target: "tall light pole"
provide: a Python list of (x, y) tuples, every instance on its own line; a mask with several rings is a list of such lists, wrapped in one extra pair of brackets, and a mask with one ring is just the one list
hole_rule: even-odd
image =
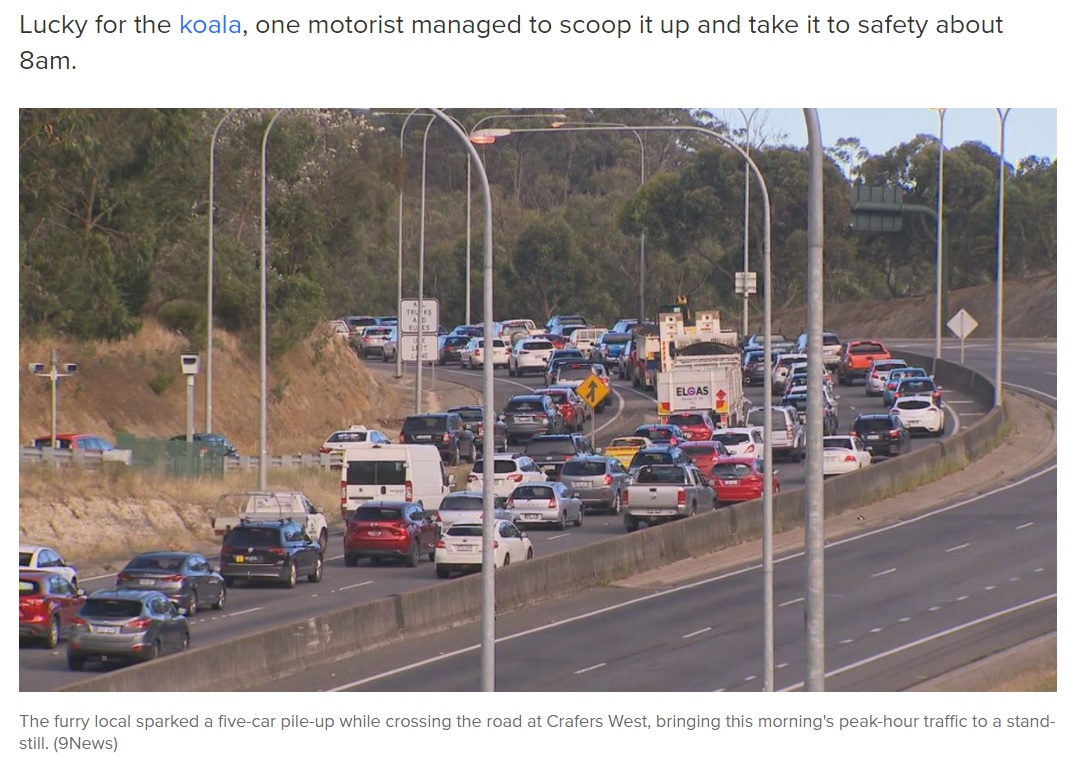
[(236, 110), (232, 109), (226, 112), (217, 124), (212, 134), (209, 159), (208, 210), (208, 257), (207, 280), (207, 335), (205, 395), (205, 432), (212, 433), (212, 380), (213, 338), (213, 299), (214, 251), (215, 195), (215, 150), (217, 137), (223, 125)]
[[(711, 129), (698, 126), (651, 126), (611, 127), (582, 127), (509, 130), (511, 129), (488, 129), (472, 132), (472, 140), (480, 139), (484, 143), (492, 143), (498, 138), (521, 133), (628, 131), (651, 132), (691, 132), (709, 135), (739, 154), (748, 163), (760, 189), (763, 212), (763, 246), (762, 269), (764, 274), (763, 309), (764, 355), (769, 359), (772, 355), (771, 219), (769, 193), (763, 175), (756, 164), (745, 151), (729, 138)], [(763, 480), (763, 576), (764, 582), (763, 691), (774, 691), (774, 603), (773, 572), (773, 480)], [(764, 366), (763, 408), (768, 415), (764, 417), (764, 476), (773, 475), (772, 419), (769, 415), (773, 405), (773, 368), (769, 365)], [(821, 355), (821, 328), (817, 341), (820, 345), (817, 353)], [(821, 371), (817, 389), (822, 390)], [(820, 400), (818, 407), (820, 419), (822, 405)]]
[(994, 406), (1001, 406), (1003, 401), (1002, 378), (1003, 305), (1004, 263), (1004, 218), (1005, 174), (1005, 125), (1010, 109), (996, 109), (999, 118), (1000, 134), (998, 214), (997, 229), (997, 286), (996, 290), (995, 391)]
[(936, 294), (935, 317), (935, 342), (934, 355), (936, 360), (942, 358), (942, 328), (943, 322), (942, 309), (943, 301), (942, 296), (943, 286), (943, 224), (944, 214), (943, 210), (944, 186), (944, 124), (945, 108), (937, 108), (939, 130), (938, 137), (939, 158), (938, 169), (936, 255)]
[[(421, 181), (420, 224), (419, 259), (418, 288), (418, 301), (419, 319), (417, 329), (417, 336), (415, 410), (417, 414), (424, 411), (422, 400), (423, 328), (424, 271), (425, 265), (425, 217), (427, 162), (427, 143), (430, 130), (435, 121), (433, 117), (428, 123), (424, 131), (423, 140)], [(486, 345), (488, 355), (490, 351), (490, 346)]]
[(264, 132), (261, 150), (261, 241), (260, 264), (260, 342), (259, 346), (260, 392), (259, 437), (259, 491), (266, 491), (268, 487), (268, 456), (267, 433), (268, 394), (267, 385), (268, 378), (267, 367), (267, 314), (268, 310), (267, 291), (267, 147), (270, 132), (276, 121), (285, 109), (278, 109), (270, 121)]
[[(745, 165), (744, 212), (743, 270), (744, 274), (743, 295), (743, 337), (747, 338), (749, 334), (749, 319), (748, 315), (749, 307), (748, 279), (749, 263), (749, 250), (750, 174), (750, 169), (746, 161)], [(752, 109), (749, 114), (743, 109), (738, 109), (745, 123), (745, 153), (750, 155), (751, 138), (750, 133), (750, 123), (759, 109)]]

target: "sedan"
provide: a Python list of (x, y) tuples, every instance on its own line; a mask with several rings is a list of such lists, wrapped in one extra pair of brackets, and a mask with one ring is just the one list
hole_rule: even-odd
[[(445, 534), (438, 542), (434, 559), (437, 577), (444, 579), (454, 572), (473, 572), (482, 570), (483, 540), (483, 526), (476, 524), (456, 524), (446, 530)], [(495, 568), (505, 567), (516, 561), (530, 560), (534, 555), (531, 540), (510, 520), (497, 520), (494, 529), (494, 558)]]
[(868, 467), (872, 464), (872, 455), (866, 449), (860, 438), (853, 436), (840, 436), (835, 435), (823, 437), (823, 476), (844, 474)]
[(440, 527), (435, 518), (427, 514), (422, 506), (416, 503), (393, 501), (366, 502), (357, 508), (348, 520), (344, 536), (344, 565), (351, 567), (356, 566), (361, 558), (367, 557), (374, 561), (385, 559), (404, 560), (409, 567), (416, 567), (422, 555), (426, 554), (433, 561), (440, 531)]
[(73, 621), (85, 601), (85, 591), (76, 588), (67, 577), (53, 571), (21, 569), (19, 573), (19, 638), (37, 641), (46, 648), (52, 649), (72, 629)]
[(559, 530), (564, 530), (570, 520), (575, 527), (583, 526), (583, 504), (578, 493), (570, 490), (561, 482), (533, 482), (519, 486), (512, 491), (506, 502), (506, 507), (513, 515), (517, 524), (552, 524)]
[[(712, 486), (715, 491), (715, 504), (739, 502), (762, 497), (764, 484), (764, 465), (762, 459), (745, 457), (727, 457), (717, 461), (710, 473)], [(778, 471), (773, 471), (772, 477), (774, 494), (780, 490)]]
[(200, 607), (211, 607), (215, 610), (223, 610), (226, 599), (226, 586), (222, 575), (200, 554), (185, 552), (160, 551), (141, 554), (132, 559), (116, 577), (116, 589), (145, 590), (155, 590), (163, 593), (189, 616), (195, 614)]

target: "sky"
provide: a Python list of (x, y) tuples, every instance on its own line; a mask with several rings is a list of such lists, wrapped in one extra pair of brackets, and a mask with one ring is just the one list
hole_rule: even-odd
[[(873, 155), (881, 154), (921, 133), (937, 136), (939, 127), (937, 113), (931, 109), (818, 109), (824, 146), (830, 146), (840, 138), (856, 137)], [(1006, 120), (1005, 151), (1008, 163), (1031, 155), (1057, 158), (1057, 109), (1018, 109), (1011, 110)], [(947, 109), (944, 118), (944, 139), (946, 147), (955, 146), (970, 140), (980, 141), (997, 153), (999, 144), (999, 118), (995, 109)], [(782, 142), (804, 147), (807, 141), (803, 112), (799, 109), (759, 109), (751, 121), (753, 135), (760, 127), (767, 143), (775, 143), (774, 137), (783, 133), (787, 138)], [(733, 126), (743, 127), (743, 118), (737, 109), (710, 109), (713, 113)], [(751, 109), (743, 109), (746, 114), (751, 114)]]

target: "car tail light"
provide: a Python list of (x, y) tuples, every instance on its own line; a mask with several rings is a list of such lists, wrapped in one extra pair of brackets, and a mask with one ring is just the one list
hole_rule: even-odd
[(77, 631), (88, 631), (88, 626), (85, 620), (79, 617), (74, 617), (71, 621), (72, 628)]
[(754, 444), (750, 444), (745, 451), (748, 454), (753, 454), (755, 450), (755, 448)]
[(340, 487), (340, 508), (342, 520), (346, 520), (347, 506), (347, 482), (342, 479)]
[(440, 515), (440, 512), (435, 512), (433, 519), (437, 524), (441, 524), (442, 523), (442, 519)]
[(442, 439), (443, 443), (449, 443), (450, 441), (450, 435), (449, 433), (445, 433), (442, 435)]
[(621, 493), (621, 499), (622, 503), (627, 503), (629, 500), (629, 493), (627, 489), (623, 489)]
[(787, 426), (786, 429), (786, 434), (787, 438), (792, 439), (793, 437), (793, 430), (791, 426)]
[(271, 547), (267, 549), (268, 553), (282, 556), (286, 554), (285, 548), (281, 547)]
[(603, 478), (603, 485), (608, 486), (612, 485), (612, 477), (610, 474), (606, 474)]
[(158, 579), (158, 581), (167, 582), (179, 582), (184, 580), (184, 577), (181, 575), (167, 575)]
[(893, 438), (898, 438), (899, 434), (898, 430), (894, 429), (889, 432), (890, 437)]
[(482, 423), (479, 423), (477, 426), (476, 432), (478, 436), (482, 436), (483, 434), (483, 429), (484, 427)]
[(479, 476), (475, 473), (469, 473), (467, 480), (468, 483), (476, 482), (479, 480)]
[(399, 443), (403, 444), (406, 443), (405, 436), (404, 434), (400, 434), (399, 439)]
[(408, 480), (405, 483), (405, 501), (409, 502), (413, 500), (413, 486), (412, 481)]
[(498, 540), (494, 540), (493, 545), (494, 549), (496, 549), (499, 547), (499, 543)]
[(319, 449), (319, 453), (323, 454), (327, 454), (331, 452), (331, 448), (329, 447), (324, 446)]
[(517, 483), (521, 482), (523, 479), (523, 475), (520, 473), (513, 473), (506, 477), (510, 480)]
[(152, 620), (148, 618), (140, 618), (128, 622), (121, 627), (121, 632), (131, 633), (144, 631), (151, 625)]
[(679, 489), (677, 496), (677, 503), (679, 506), (685, 504), (686, 500), (686, 491), (683, 489)]
[(45, 601), (43, 597), (27, 597), (25, 598), (21, 598), (19, 603), (20, 607), (26, 606), (36, 608), (44, 605)]
[(555, 508), (557, 507), (557, 503), (556, 499), (552, 498), (551, 498), (548, 503), (548, 507), (551, 508)]
[(856, 462), (857, 457), (856, 459), (855, 455), (850, 454), (845, 456), (843, 461), (846, 462)]
[(514, 500), (511, 496), (506, 501), (506, 507), (507, 509), (511, 509), (515, 507)]

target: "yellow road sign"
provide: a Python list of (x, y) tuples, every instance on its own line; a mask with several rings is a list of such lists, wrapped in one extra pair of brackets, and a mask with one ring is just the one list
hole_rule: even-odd
[(610, 392), (609, 386), (604, 383), (598, 376), (592, 373), (589, 377), (584, 380), (577, 388), (577, 392), (593, 410)]

